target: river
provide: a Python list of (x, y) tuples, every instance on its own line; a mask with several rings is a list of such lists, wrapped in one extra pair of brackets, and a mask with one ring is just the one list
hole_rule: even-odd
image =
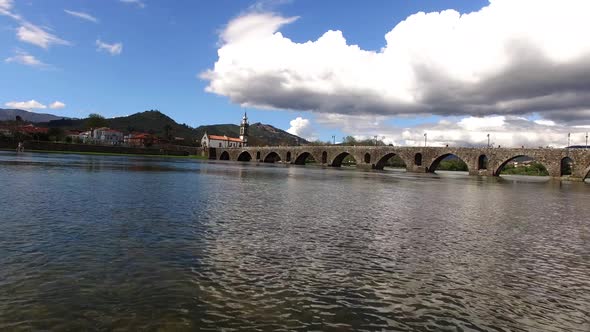
[(174, 331), (234, 329), (247, 330), (317, 330), (476, 331), (590, 331), (590, 184), (475, 177), (459, 174), (412, 174), (396, 171), (374, 172), (311, 167), (214, 162), (170, 158), (122, 157), (0, 152), (0, 330), (149, 330)]

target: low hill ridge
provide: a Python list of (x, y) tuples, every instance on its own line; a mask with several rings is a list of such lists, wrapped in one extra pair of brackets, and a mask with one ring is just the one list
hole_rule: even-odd
[(17, 116), (20, 116), (24, 121), (36, 123), (52, 121), (53, 120), (63, 119), (64, 117), (43, 113), (39, 113), (18, 109), (4, 109), (0, 108), (0, 121), (11, 121), (15, 120)]
[[(160, 111), (154, 110), (150, 110), (126, 116), (105, 119), (108, 127), (125, 132), (147, 132), (159, 136), (164, 137), (169, 130), (171, 136), (184, 138), (185, 144), (194, 144), (194, 142), (200, 140), (205, 132), (215, 135), (226, 135), (230, 137), (239, 137), (239, 125), (233, 124), (225, 124), (205, 125), (193, 128), (185, 124), (179, 124), (171, 118)], [(268, 124), (263, 124), (258, 122), (250, 125), (249, 136), (249, 144), (253, 146), (292, 145), (309, 143), (304, 139)], [(86, 130), (86, 119), (60, 119), (41, 124), (50, 127), (56, 127), (73, 130)]]

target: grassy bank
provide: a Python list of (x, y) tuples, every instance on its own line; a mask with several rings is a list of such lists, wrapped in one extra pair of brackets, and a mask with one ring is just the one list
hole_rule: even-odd
[[(65, 151), (43, 150), (25, 150), (25, 152), (41, 153), (62, 154), (86, 155), (107, 156), (116, 156), (139, 157), (159, 157), (164, 158), (187, 159), (201, 159), (205, 160), (207, 157), (196, 155), (181, 156), (171, 155), (144, 154), (132, 154), (116, 153), (94, 152)], [(16, 151), (13, 149), (0, 149), (4, 151)]]

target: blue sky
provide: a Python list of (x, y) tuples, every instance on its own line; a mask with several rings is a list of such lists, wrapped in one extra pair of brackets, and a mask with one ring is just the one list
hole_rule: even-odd
[[(68, 0), (0, 0), (0, 74), (0, 108), (33, 100), (47, 107), (31, 110), (82, 118), (93, 112), (109, 117), (126, 115), (150, 109), (159, 109), (179, 122), (193, 126), (218, 123), (238, 123), (243, 111), (247, 109), (251, 122), (263, 122), (314, 139), (330, 140), (332, 136), (355, 135), (361, 137), (377, 135), (396, 144), (413, 144), (427, 131), (433, 132), (433, 144), (477, 144), (484, 131), (497, 131), (498, 142), (535, 144), (530, 138), (517, 137), (523, 129), (546, 131), (538, 137), (556, 136), (541, 144), (556, 144), (563, 131), (586, 131), (587, 107), (581, 104), (563, 106), (563, 111), (539, 106), (547, 115), (529, 107), (499, 108), (467, 107), (471, 100), (447, 106), (449, 98), (438, 100), (433, 106), (421, 107), (426, 101), (407, 103), (378, 104), (334, 101), (325, 94), (309, 92), (308, 82), (281, 82), (295, 83), (307, 92), (295, 95), (292, 89), (279, 95), (272, 87), (258, 92), (247, 87), (269, 78), (269, 68), (244, 60), (245, 65), (218, 72), (214, 69), (217, 62), (239, 63), (242, 50), (223, 58), (217, 52), (223, 49), (234, 50), (244, 47), (249, 52), (257, 45), (264, 45), (274, 52), (285, 42), (257, 44), (264, 33), (254, 34), (247, 40), (233, 36), (225, 39), (232, 24), (241, 29), (246, 21), (259, 27), (271, 26), (268, 35), (280, 33), (283, 38), (300, 50), (307, 41), (316, 41), (329, 31), (340, 31), (349, 50), (380, 54), (385, 47), (395, 50), (398, 44), (387, 45), (385, 35), (418, 12), (435, 13), (450, 9), (460, 14), (476, 12), (491, 4), (487, 1), (397, 1), (385, 0), (363, 1), (323, 1), (301, 0), (250, 1)], [(280, 71), (303, 77), (317, 77), (316, 73), (301, 72), (297, 59), (285, 59)], [(425, 27), (432, 29), (430, 23), (415, 23), (398, 32), (395, 41), (405, 40), (403, 36), (419, 39), (432, 33), (414, 35), (412, 31)], [(343, 93), (336, 88), (346, 84), (327, 80), (318, 83), (329, 87), (330, 95)], [(428, 95), (437, 96), (446, 91), (448, 85), (429, 87)], [(431, 67), (429, 60), (438, 56), (436, 51), (420, 46), (430, 57), (423, 61), (424, 67)], [(322, 48), (326, 63), (331, 64), (328, 55), (339, 58), (336, 46), (334, 50)], [(342, 74), (343, 79), (373, 79), (358, 73), (359, 69), (349, 76)], [(249, 55), (263, 59), (268, 53), (261, 47)], [(524, 93), (516, 99), (532, 100), (540, 95)], [(421, 18), (421, 22), (440, 21), (443, 15)], [(246, 79), (233, 76), (238, 72), (254, 73)], [(363, 88), (350, 93), (363, 101)], [(485, 39), (486, 25), (482, 23), (473, 29), (482, 29)], [(471, 20), (485, 22), (485, 13)], [(572, 50), (576, 54), (585, 54), (586, 48)], [(459, 18), (451, 16), (444, 19), (459, 23)], [(497, 104), (505, 105), (507, 101), (499, 97)], [(505, 12), (518, 12), (518, 8), (507, 8)], [(486, 62), (477, 66), (496, 68)], [(502, 8), (497, 4), (497, 15), (502, 15)], [(54, 104), (55, 110), (48, 106), (56, 101), (66, 105)], [(390, 76), (395, 77), (399, 73), (393, 69)], [(534, 90), (538, 85), (526, 82)], [(536, 33), (532, 30), (530, 37), (533, 41)], [(244, 31), (230, 32), (242, 36)], [(435, 38), (424, 43), (437, 43)], [(341, 68), (332, 74), (341, 75)], [(455, 100), (465, 100), (461, 94)], [(357, 66), (352, 60), (348, 67)], [(556, 87), (556, 93), (565, 93)]]

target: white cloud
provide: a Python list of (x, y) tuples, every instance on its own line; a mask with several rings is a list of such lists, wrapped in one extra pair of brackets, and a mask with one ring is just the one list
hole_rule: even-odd
[(377, 136), (388, 144), (407, 146), (424, 146), (424, 133), (426, 133), (428, 146), (487, 146), (487, 135), (490, 134), (490, 142), (493, 146), (514, 147), (536, 147), (543, 146), (562, 147), (567, 144), (567, 133), (571, 133), (571, 144), (584, 144), (586, 128), (582, 126), (576, 127), (557, 124), (546, 125), (552, 121), (546, 120), (529, 120), (523, 117), (509, 116), (467, 117), (457, 120), (443, 119), (435, 123), (426, 123), (410, 127), (403, 127), (385, 124), (381, 119), (370, 116), (354, 116), (327, 114), (319, 114), (317, 118), (318, 123), (329, 128), (337, 128), (348, 134), (360, 139), (371, 138)]
[(66, 107), (66, 106), (63, 102), (57, 101), (54, 102), (49, 105), (50, 110), (51, 109), (62, 109)]
[(12, 10), (13, 4), (13, 0), (0, 0), (0, 11), (1, 13), (5, 12), (9, 12)]
[(218, 51), (219, 58), (212, 69), (200, 75), (209, 82), (206, 91), (228, 97), (232, 102), (248, 107), (283, 109), (352, 115), (369, 114), (388, 116), (407, 115), (521, 115), (535, 112), (554, 121), (590, 121), (590, 41), (581, 31), (590, 31), (590, 0), (555, 1), (543, 0), (492, 0), (489, 5), (473, 13), (461, 14), (453, 10), (411, 15), (385, 34), (385, 46), (379, 51), (362, 50), (359, 46), (349, 44), (341, 31), (328, 31), (317, 40), (297, 43), (279, 33), (282, 26), (295, 22), (297, 18), (257, 12), (247, 14), (230, 21), (221, 33), (221, 45)]
[(537, 124), (547, 126), (554, 126), (557, 124), (553, 121), (549, 120), (545, 120), (539, 119), (541, 120), (535, 120), (534, 122)]
[(8, 16), (14, 19), (21, 19), (20, 16), (12, 12), (13, 6), (14, 6), (13, 1), (14, 0), (0, 0), (0, 15), (3, 15)]
[(123, 47), (123, 43), (117, 43), (109, 44), (100, 40), (97, 40), (96, 43), (97, 46), (99, 51), (103, 50), (106, 51), (112, 55), (119, 55), (122, 51)]
[(467, 130), (473, 131), (478, 130), (482, 130), (500, 128), (505, 125), (505, 116), (490, 116), (486, 117), (468, 117), (461, 120), (457, 123), (458, 126)]
[(19, 23), (20, 27), (16, 29), (16, 34), (18, 39), (24, 42), (39, 46), (43, 48), (47, 48), (52, 45), (70, 45), (70, 43), (60, 38), (40, 27), (29, 22), (21, 16), (13, 12), (14, 3), (13, 0), (0, 0), (0, 15), (4, 15), (10, 17)]
[(263, 12), (272, 11), (277, 7), (286, 4), (292, 3), (294, 1), (292, 0), (258, 0), (249, 6), (249, 11), (252, 12)]
[(97, 18), (87, 13), (75, 11), (64, 9), (64, 13), (65, 12), (70, 15), (86, 20), (92, 22), (97, 23), (99, 22)]
[(140, 8), (145, 8), (145, 3), (139, 0), (120, 0), (120, 2), (128, 4), (132, 4), (135, 5)]
[(48, 65), (44, 63), (40, 60), (35, 57), (36, 56), (31, 55), (26, 52), (22, 51), (17, 51), (15, 55), (11, 57), (6, 58), (5, 61), (7, 63), (17, 63), (33, 67), (47, 67)]
[(290, 127), (287, 131), (288, 133), (304, 138), (308, 140), (313, 140), (317, 139), (317, 135), (316, 135), (309, 119), (307, 119), (300, 117), (298, 117), (290, 121)]
[(17, 36), (21, 41), (29, 43), (43, 48), (47, 48), (52, 45), (70, 45), (70, 43), (56, 36), (33, 24), (23, 21), (21, 26), (17, 30)]
[(43, 109), (47, 108), (47, 106), (40, 103), (35, 100), (29, 100), (31, 101), (26, 101), (18, 102), (14, 101), (5, 103), (5, 106), (16, 109), (32, 110), (35, 109)]

